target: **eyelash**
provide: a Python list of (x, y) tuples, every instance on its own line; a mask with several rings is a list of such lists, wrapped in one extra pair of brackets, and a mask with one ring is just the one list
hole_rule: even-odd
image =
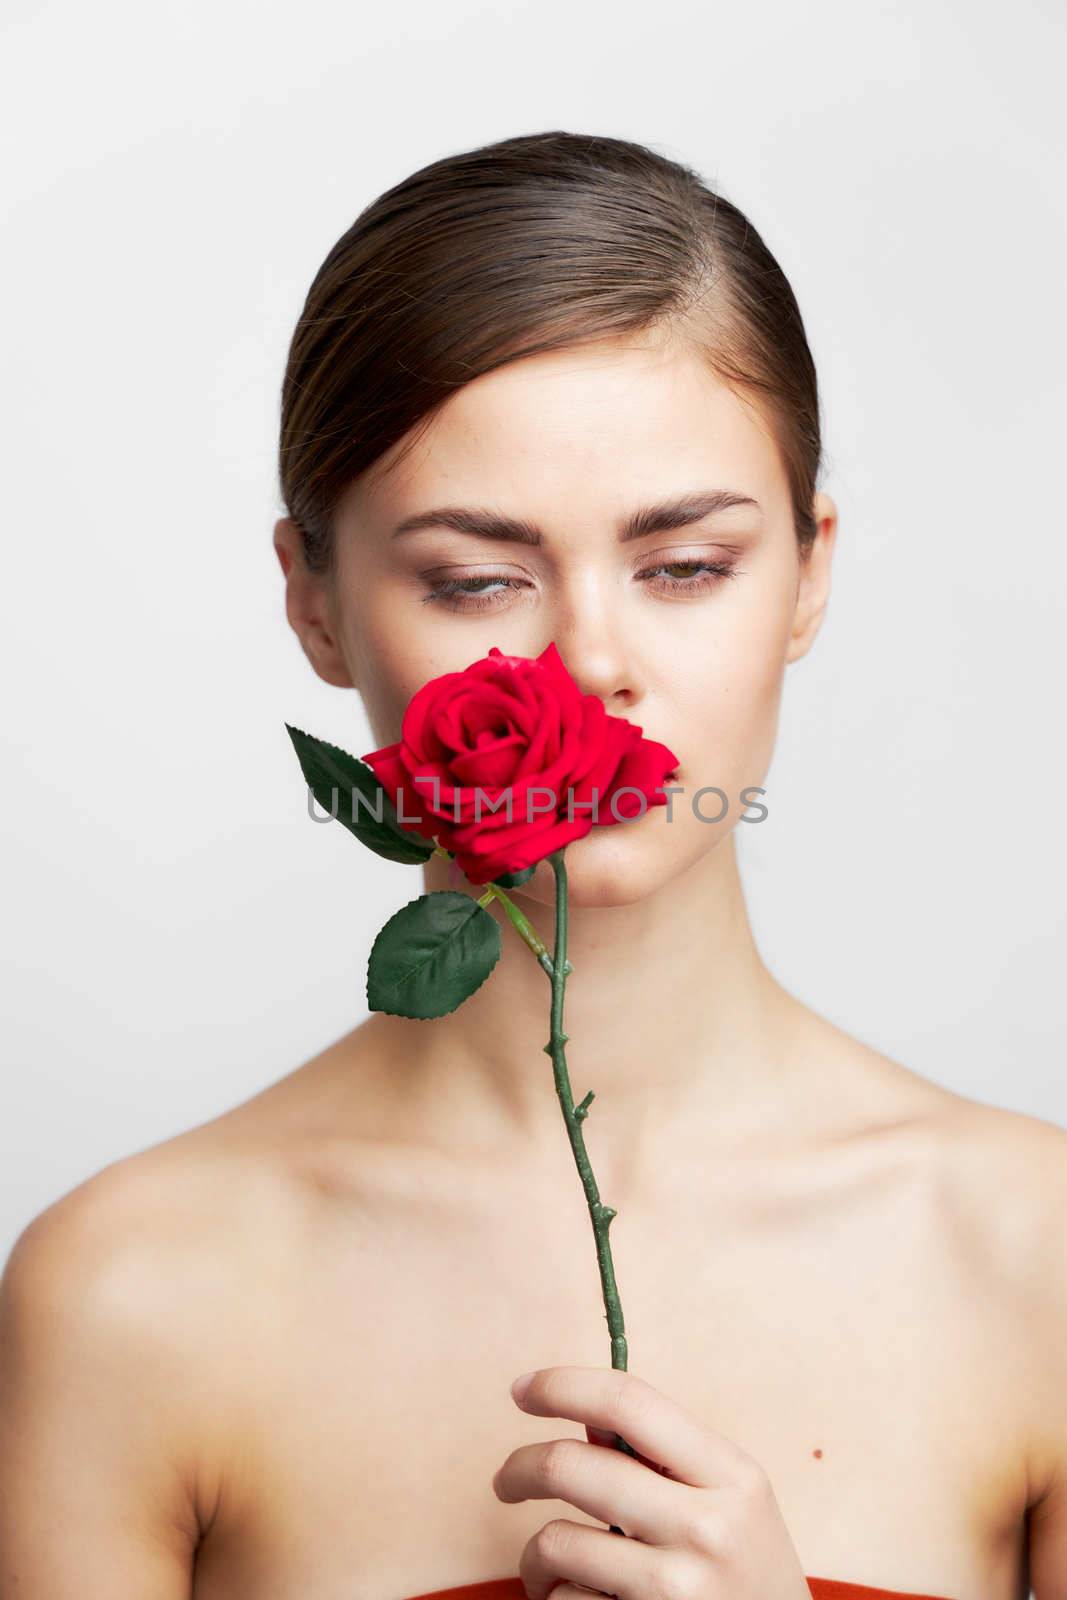
[[(465, 588), (466, 583), (503, 583), (514, 589), (520, 586), (505, 575), (480, 575), (467, 580), (447, 579), (432, 585), (429, 592), (423, 596), (423, 601), (438, 601), (455, 611), (477, 612), (491, 609), (502, 602), (490, 596), (488, 591), (476, 591)], [(697, 579), (661, 579), (668, 592), (702, 593), (716, 586), (722, 579), (735, 576), (738, 570), (736, 563), (692, 560), (661, 563), (639, 575), (644, 578), (656, 573), (666, 567), (705, 568), (704, 575)]]

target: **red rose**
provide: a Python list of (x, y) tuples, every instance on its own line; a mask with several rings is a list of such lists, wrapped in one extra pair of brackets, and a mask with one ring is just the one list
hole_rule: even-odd
[[(483, 883), (530, 866), (598, 826), (641, 815), (642, 807), (668, 803), (660, 786), (677, 769), (677, 757), (664, 745), (643, 737), (641, 727), (607, 713), (599, 696), (583, 694), (567, 671), (553, 642), (535, 659), (505, 655), (496, 647), (462, 672), (447, 673), (426, 683), (412, 697), (403, 715), (401, 741), (362, 757), (374, 772), (400, 813), (400, 822), (452, 852), (471, 883)], [(511, 789), (510, 821), (505, 797)]]

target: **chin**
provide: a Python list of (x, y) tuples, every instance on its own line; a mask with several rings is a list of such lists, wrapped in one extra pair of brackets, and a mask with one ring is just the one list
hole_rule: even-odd
[[(651, 821), (651, 815), (607, 828), (596, 829), (565, 847), (568, 907), (613, 907), (631, 904), (662, 891), (682, 864), (669, 861), (662, 834), (651, 835), (645, 824)], [(555, 906), (555, 876), (550, 861), (540, 861), (533, 877), (510, 893), (514, 896), (524, 895), (542, 905)]]

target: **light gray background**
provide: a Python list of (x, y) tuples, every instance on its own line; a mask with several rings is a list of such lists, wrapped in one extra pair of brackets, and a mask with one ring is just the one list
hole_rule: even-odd
[(558, 128), (636, 138), (696, 167), (748, 213), (792, 278), (822, 378), (830, 490), (842, 514), (831, 609), (813, 654), (789, 670), (766, 825), (738, 830), (755, 933), (772, 971), (805, 1001), (879, 1049), (963, 1093), (1065, 1124), (1063, 714), (1067, 623), (1064, 506), (1064, 13), (1058, 4), (804, 4), (406, 4), (390, 23), (383, 7), (15, 4), (8, 0), (0, 56), (0, 111), (5, 127), (2, 677), (4, 954), (0, 1254), (34, 1213), (105, 1164), (208, 1118), (288, 1071), (364, 1017), (368, 945), (390, 912), (421, 889), (421, 874), (371, 857), (340, 828), (311, 826), (286, 720), (359, 753), (373, 744), (357, 697), (315, 679), (284, 619), (282, 578), (272, 548), (278, 397), (287, 343), (312, 276), (331, 245), (374, 195), (431, 159), (511, 134)]

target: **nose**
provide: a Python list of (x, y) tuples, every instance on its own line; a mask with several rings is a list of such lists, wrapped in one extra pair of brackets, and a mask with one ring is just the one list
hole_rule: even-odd
[(610, 595), (594, 580), (579, 594), (562, 597), (554, 611), (552, 638), (569, 673), (583, 693), (599, 696), (610, 715), (628, 716), (641, 699), (644, 689), (639, 670), (635, 643)]

